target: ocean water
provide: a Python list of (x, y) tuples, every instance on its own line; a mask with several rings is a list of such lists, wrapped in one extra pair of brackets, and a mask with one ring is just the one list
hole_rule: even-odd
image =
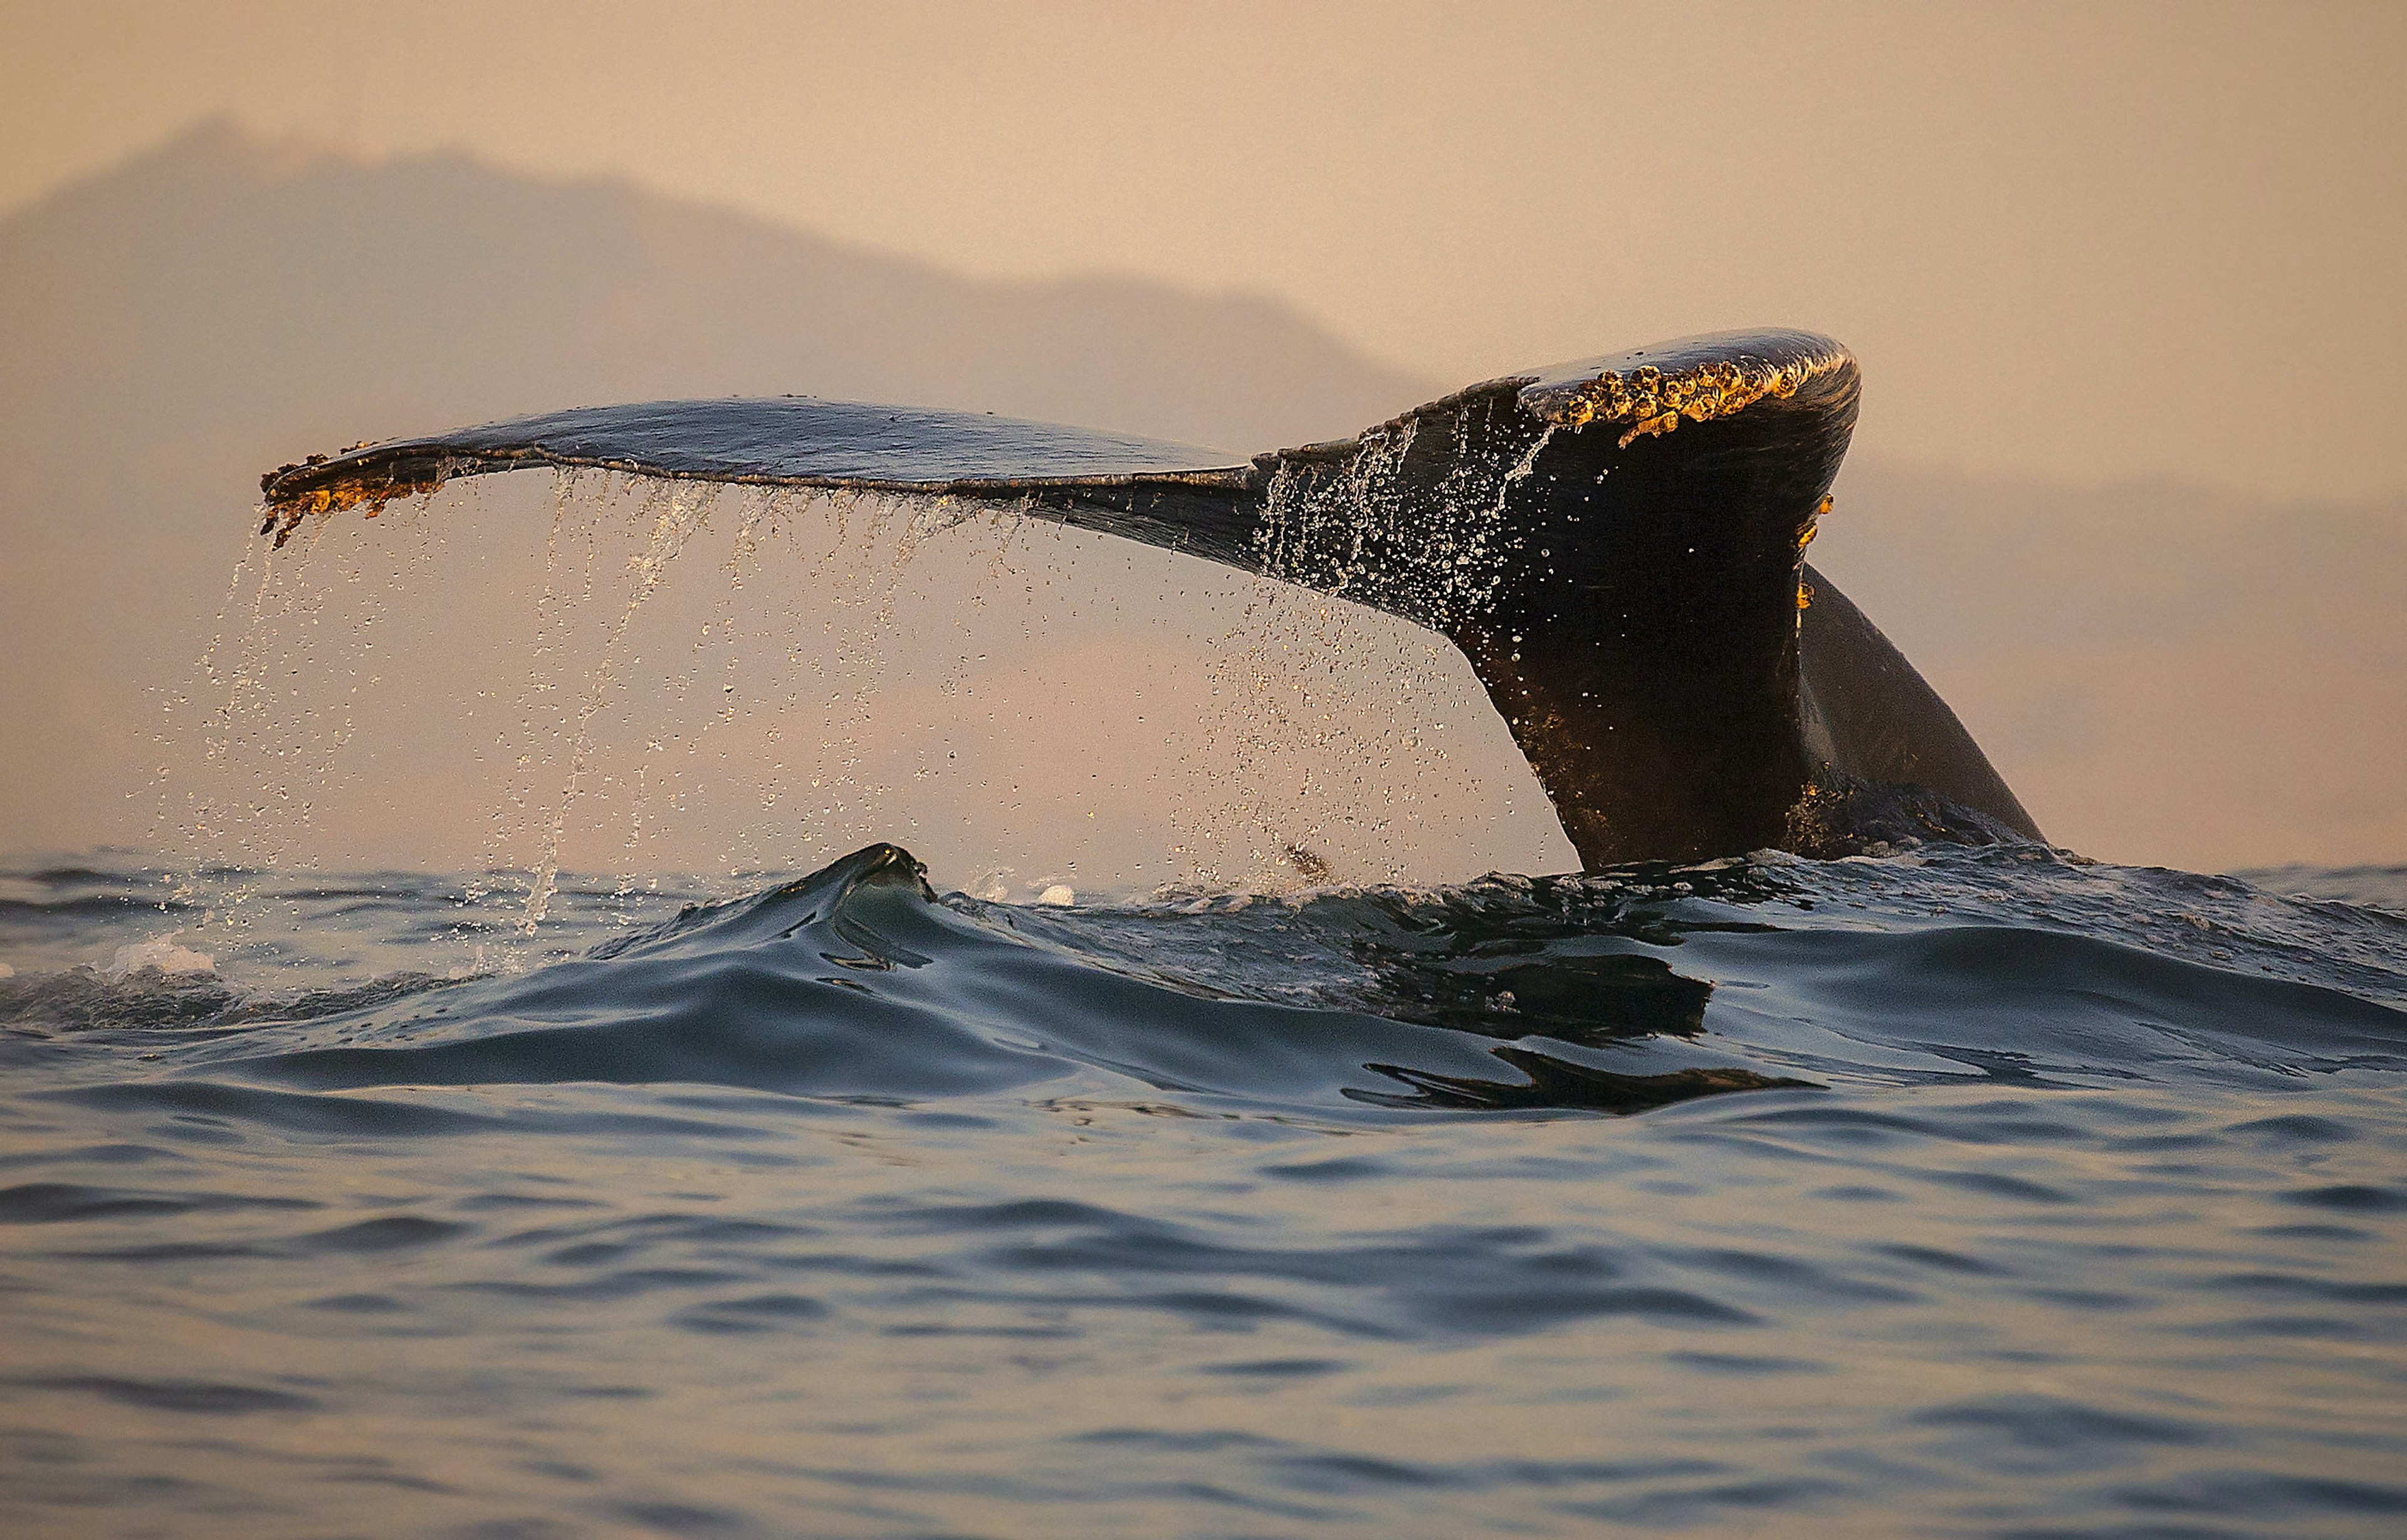
[(1047, 906), (978, 902), (881, 845), (735, 896), (566, 882), (532, 936), (510, 883), (388, 873), (158, 873), (123, 855), (0, 874), (0, 1531), (14, 1535), (1395, 1535), (1653, 1533), (2355, 1535), (2407, 1533), (2407, 870), (2284, 871), (2247, 880), (2094, 864), (2040, 848), (1936, 849), (1824, 863), (1770, 857), (1558, 879)]

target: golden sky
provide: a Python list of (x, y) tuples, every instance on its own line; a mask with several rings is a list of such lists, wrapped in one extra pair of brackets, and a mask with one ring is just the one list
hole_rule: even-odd
[(2407, 6), (1019, 6), (379, 4), (10, 4), (0, 7), (0, 212), (214, 114), (376, 154), (459, 145), (510, 167), (622, 178), (988, 276), (1110, 270), (1282, 295), (1377, 356), (1449, 382), (1701, 329), (1771, 322), (1816, 327), (1849, 341), (1869, 370), (1863, 454), (2079, 480), (2170, 476), (2270, 496), (2385, 496), (2407, 491), (2407, 311), (2399, 295), (2407, 233)]

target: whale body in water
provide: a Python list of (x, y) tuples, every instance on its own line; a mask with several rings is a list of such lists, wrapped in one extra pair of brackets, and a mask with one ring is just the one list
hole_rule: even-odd
[(654, 477), (976, 500), (1191, 554), (1375, 607), (1442, 633), (1464, 652), (1549, 796), (1585, 866), (1713, 857), (1771, 847), (1828, 856), (1911, 836), (1969, 842), (2042, 838), (2040, 831), (1955, 715), (1865, 615), (1803, 561), (1857, 419), (1857, 362), (1832, 339), (1790, 330), (1702, 335), (1504, 377), (1456, 392), (1346, 440), (1246, 456), (1189, 445), (997, 417), (793, 397), (662, 402), (574, 409), (313, 457), (264, 476), (265, 526), (279, 543), (306, 516), (426, 492), (449, 478), (533, 465), (599, 467)]

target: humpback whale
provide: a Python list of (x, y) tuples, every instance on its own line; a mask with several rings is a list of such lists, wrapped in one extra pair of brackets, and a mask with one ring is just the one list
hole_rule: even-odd
[(604, 467), (634, 475), (976, 500), (1202, 557), (1378, 608), (1441, 633), (1463, 651), (1546, 792), (1587, 869), (1642, 860), (1691, 861), (1773, 847), (1821, 857), (1909, 837), (1979, 843), (2044, 836), (1954, 713), (1861, 611), (1804, 561), (1858, 416), (1859, 366), (1844, 347), (1808, 332), (1767, 330), (1705, 335), (1473, 384), (1344, 440), (1255, 455), (980, 414), (791, 397), (662, 402), (573, 409), (317, 456), (263, 476), (264, 525), (278, 546), (303, 518), (430, 492), (447, 479), (526, 466)]

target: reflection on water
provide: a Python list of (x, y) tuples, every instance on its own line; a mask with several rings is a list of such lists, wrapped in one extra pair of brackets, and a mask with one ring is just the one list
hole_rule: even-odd
[[(904, 852), (875, 846), (811, 877), (716, 904), (563, 882), (543, 932), (523, 935), (524, 895), (420, 877), (206, 874), (178, 891), (122, 862), (0, 876), (0, 1522), (21, 1533), (1574, 1533), (1608, 1525), (1781, 1533), (2382, 1533), (2407, 1515), (2407, 873), (2343, 873), (2347, 901), (2004, 848), (1819, 864), (1773, 858), (1574, 878), (1060, 908), (934, 895)], [(295, 925), (223, 927), (214, 912), (235, 888)]]

